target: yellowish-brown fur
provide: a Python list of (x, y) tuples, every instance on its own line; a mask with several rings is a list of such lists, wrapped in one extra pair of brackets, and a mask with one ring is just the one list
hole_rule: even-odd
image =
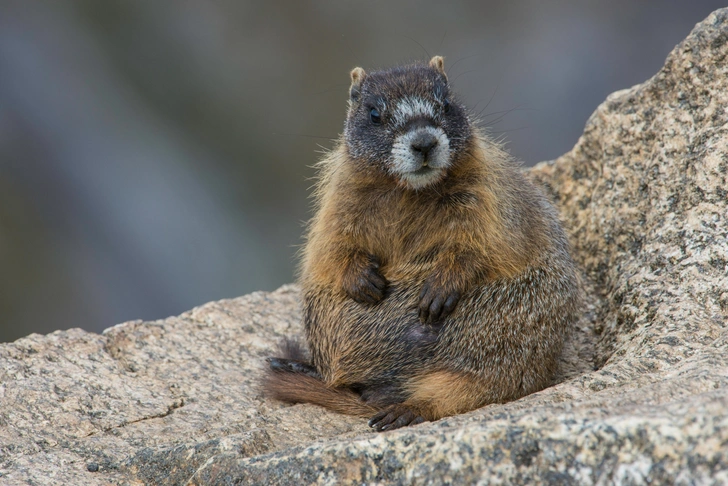
[[(346, 413), (361, 415), (380, 409), (374, 420), (378, 431), (460, 413), (485, 405), (515, 399), (548, 386), (554, 373), (563, 337), (574, 315), (579, 293), (575, 272), (555, 211), (502, 149), (471, 124), (461, 106), (445, 108), (446, 77), (442, 57), (436, 56), (426, 65), (370, 75), (360, 68), (353, 69), (347, 132), (319, 164), (319, 179), (314, 192), (315, 214), (309, 225), (300, 268), (307, 339), (311, 354), (310, 376), (280, 372), (288, 362), (277, 360), (267, 385), (273, 396), (286, 401), (309, 401)], [(380, 151), (389, 108), (409, 96), (428, 97), (439, 122), (414, 118), (415, 124), (436, 124), (450, 130), (451, 159), (434, 182), (416, 189), (386, 166), (393, 162), (372, 156)], [(377, 102), (382, 99), (375, 117), (368, 126), (365, 118)]]
[[(474, 141), (473, 153), (447, 177), (458, 182), (448, 186), (446, 195), (467, 192), (475, 197), (452, 210), (457, 217), (443, 225), (443, 218), (432, 220), (433, 211), (424, 204), (428, 198), (421, 193), (404, 190), (393, 191), (377, 172), (363, 173), (347, 162), (345, 148), (341, 144), (320, 163), (319, 168), (322, 174), (314, 196), (318, 210), (311, 223), (303, 255), (301, 275), (314, 281), (335, 281), (341, 283), (352, 262), (352, 252), (361, 249), (383, 257), (382, 265), (391, 272), (394, 279), (416, 278), (431, 269), (410, 264), (421, 251), (441, 245), (446, 246), (438, 257), (438, 268), (463, 285), (477, 278), (474, 269), (486, 270), (490, 278), (511, 276), (519, 272), (532, 259), (534, 250), (545, 243), (539, 238), (525, 240), (521, 233), (511, 232), (503, 220), (503, 206), (511, 202), (502, 191), (504, 173), (500, 166), (508, 156), (494, 144), (478, 138)], [(457, 268), (456, 262), (462, 254), (469, 254), (479, 260), (469, 262), (467, 268)], [(407, 237), (414, 235), (421, 238), (416, 246), (408, 245)], [(360, 208), (363, 200), (369, 204), (369, 208)], [(400, 266), (394, 262), (407, 262)]]

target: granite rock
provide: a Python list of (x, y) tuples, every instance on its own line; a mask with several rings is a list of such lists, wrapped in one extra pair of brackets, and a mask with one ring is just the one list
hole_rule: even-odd
[(557, 160), (537, 166), (529, 172), (558, 203), (583, 275), (586, 297), (583, 315), (568, 339), (557, 384), (513, 403), (488, 406), (464, 415), (386, 433), (372, 433), (361, 419), (337, 415), (310, 405), (289, 406), (262, 398), (258, 384), (264, 361), (282, 337), (301, 333), (298, 293), (295, 286), (207, 304), (176, 317), (154, 322), (131, 322), (112, 327), (100, 335), (76, 329), (28, 337), (0, 346), (0, 484), (324, 484), (371, 483), (728, 484), (728, 287), (728, 8), (708, 16), (669, 56), (662, 70), (643, 84), (613, 94), (594, 112), (574, 149)]

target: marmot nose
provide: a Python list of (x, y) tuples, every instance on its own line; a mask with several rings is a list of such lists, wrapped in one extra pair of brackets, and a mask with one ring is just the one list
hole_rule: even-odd
[(433, 148), (437, 146), (438, 142), (436, 137), (432, 133), (426, 132), (420, 132), (415, 135), (411, 142), (411, 148), (413, 152), (421, 154), (426, 159), (428, 154)]

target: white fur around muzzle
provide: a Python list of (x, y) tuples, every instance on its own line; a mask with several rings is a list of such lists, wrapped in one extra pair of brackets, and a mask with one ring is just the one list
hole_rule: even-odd
[[(422, 127), (410, 131), (397, 137), (392, 148), (392, 155), (390, 168), (391, 172), (414, 189), (422, 188), (440, 179), (450, 164), (450, 155), (449, 140), (443, 129), (436, 127)], [(429, 133), (435, 137), (437, 143), (429, 152), (426, 158), (412, 148), (412, 143), (416, 136), (424, 131)]]

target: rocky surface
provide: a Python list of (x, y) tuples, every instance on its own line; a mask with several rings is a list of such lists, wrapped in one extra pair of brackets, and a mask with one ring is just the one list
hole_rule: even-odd
[(506, 405), (494, 405), (457, 417), (382, 434), (371, 433), (362, 420), (329, 413), (311, 405), (287, 406), (262, 399), (257, 383), (262, 365), (281, 337), (301, 333), (296, 287), (207, 304), (177, 317), (155, 322), (130, 322), (110, 328), (101, 335), (74, 330), (31, 336), (0, 346), (0, 484), (96, 484), (405, 483), (700, 484), (728, 484), (728, 171), (728, 8), (714, 13), (671, 53), (662, 71), (643, 84), (611, 95), (592, 116), (575, 148), (556, 161), (538, 166), (530, 172), (559, 203), (589, 295), (583, 314), (564, 354), (558, 385)]

